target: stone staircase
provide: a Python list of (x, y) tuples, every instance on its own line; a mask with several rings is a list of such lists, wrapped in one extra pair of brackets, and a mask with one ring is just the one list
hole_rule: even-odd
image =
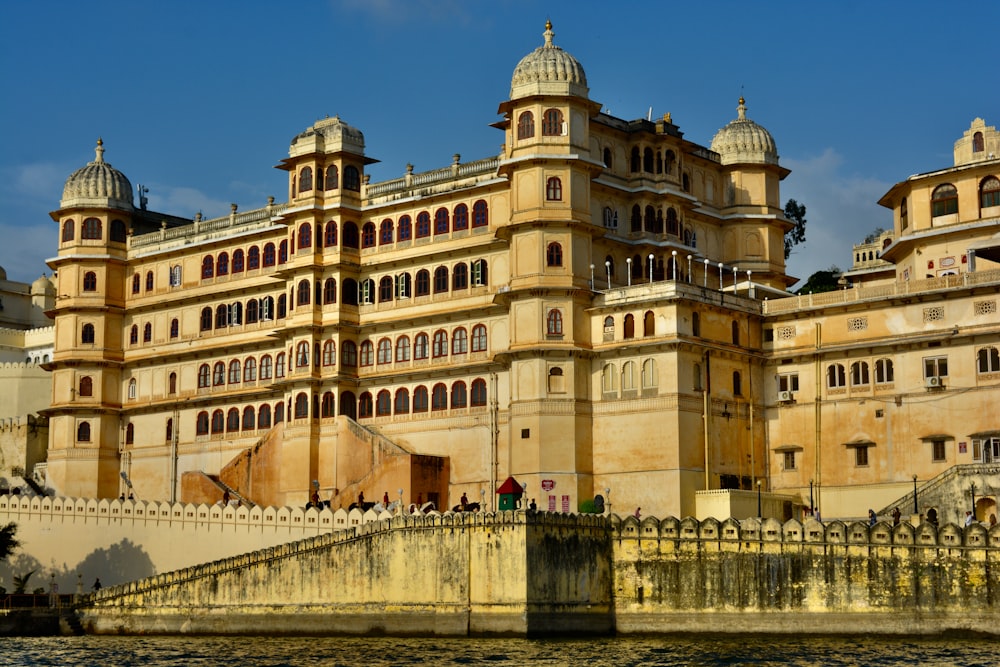
[(917, 513), (925, 516), (930, 509), (937, 510), (939, 526), (949, 521), (961, 525), (964, 521), (965, 511), (973, 508), (973, 489), (976, 497), (977, 520), (986, 521), (991, 513), (996, 513), (1000, 516), (995, 500), (1000, 492), (1000, 462), (958, 465), (954, 466), (932, 479), (917, 483), (916, 496), (911, 492), (878, 511), (878, 516), (889, 515), (896, 507), (904, 517), (914, 514), (915, 501), (918, 509)]

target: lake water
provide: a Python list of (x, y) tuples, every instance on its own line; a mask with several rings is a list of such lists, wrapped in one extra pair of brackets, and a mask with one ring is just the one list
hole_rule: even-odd
[(981, 637), (960, 639), (879, 637), (735, 636), (706, 636), (576, 639), (463, 639), (371, 637), (327, 638), (203, 637), (57, 637), (0, 639), (0, 666), (43, 665), (57, 667), (197, 667), (311, 667), (413, 665), (538, 665), (633, 666), (644, 665), (691, 666), (743, 665), (854, 666), (862, 665), (989, 666), (1000, 664), (1000, 640)]

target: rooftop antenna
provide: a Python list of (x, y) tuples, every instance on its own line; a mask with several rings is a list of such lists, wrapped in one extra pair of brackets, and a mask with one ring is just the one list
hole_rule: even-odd
[(137, 189), (139, 197), (140, 209), (143, 210), (147, 210), (148, 199), (145, 195), (149, 193), (149, 188), (141, 184), (137, 184)]
[(648, 110), (647, 117), (647, 121), (650, 121), (651, 123), (652, 110), (652, 106), (650, 106)]

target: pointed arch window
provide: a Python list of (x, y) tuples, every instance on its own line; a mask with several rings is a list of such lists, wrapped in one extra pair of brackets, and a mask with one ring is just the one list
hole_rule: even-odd
[(379, 232), (379, 245), (387, 245), (393, 243), (393, 236), (394, 230), (393, 221), (390, 219), (386, 219), (381, 222)]
[(468, 207), (464, 204), (460, 204), (455, 207), (453, 218), (453, 230), (458, 231), (468, 229)]
[(375, 247), (376, 243), (376, 231), (374, 223), (368, 222), (362, 226), (361, 243), (361, 247), (365, 249)]
[(339, 189), (339, 176), (338, 167), (335, 165), (331, 165), (326, 172), (324, 187), (326, 191)]
[(251, 246), (247, 252), (247, 270), (255, 270), (260, 268), (260, 249), (256, 246)]
[(89, 397), (93, 395), (93, 379), (89, 376), (84, 376), (80, 378), (78, 391), (78, 395), (82, 397)]
[(546, 251), (546, 264), (550, 267), (561, 267), (563, 263), (563, 253), (561, 245), (557, 242), (553, 242), (548, 244)]
[(427, 387), (421, 385), (415, 388), (413, 394), (413, 413), (420, 413), (427, 412), (429, 407), (429, 399)]
[(201, 275), (203, 279), (208, 279), (214, 277), (214, 258), (210, 255), (203, 257)]
[(422, 211), (417, 215), (416, 226), (416, 238), (418, 239), (428, 237), (430, 234), (430, 214), (426, 211)]
[(534, 117), (532, 111), (526, 111), (519, 114), (517, 128), (518, 134), (518, 139), (526, 139), (534, 137), (535, 131)]
[(949, 183), (945, 183), (936, 187), (933, 191), (931, 200), (932, 206), (932, 217), (954, 214), (958, 212), (958, 195), (956, 187)]
[(311, 167), (304, 167), (299, 174), (299, 193), (310, 191), (313, 189), (312, 177), (313, 173)]
[(307, 222), (300, 225), (298, 239), (298, 248), (302, 250), (310, 248), (312, 245), (312, 225)]
[(994, 176), (988, 176), (981, 181), (980, 188), (980, 204), (982, 208), (1000, 206), (1000, 179)]
[(563, 319), (561, 310), (557, 309), (550, 309), (547, 315), (547, 322), (546, 333), (550, 336), (562, 336), (563, 332)]
[(337, 223), (331, 220), (326, 223), (324, 235), (324, 247), (335, 247), (337, 244)]
[(562, 201), (562, 186), (561, 179), (557, 177), (549, 177), (546, 182), (546, 199), (549, 201)]
[(221, 252), (216, 261), (216, 275), (219, 276), (227, 275), (229, 272), (229, 265), (228, 254), (225, 252)]
[(90, 442), (91, 438), (91, 428), (89, 422), (81, 422), (78, 426), (77, 431), (77, 435), (76, 440), (79, 442)]
[(487, 330), (485, 324), (476, 324), (472, 330), (472, 352), (485, 352), (487, 349)]
[(449, 213), (447, 209), (442, 207), (435, 212), (434, 227), (434, 235), (443, 234), (447, 234), (450, 230)]
[(233, 274), (242, 273), (245, 267), (244, 252), (242, 249), (237, 249), (233, 251), (232, 258), (232, 265), (231, 269)]
[(397, 228), (397, 241), (409, 241), (412, 237), (412, 222), (410, 216), (404, 215), (399, 220)]
[(405, 388), (400, 388), (395, 392), (393, 411), (396, 414), (405, 414), (409, 413), (409, 407), (410, 403), (408, 390)]
[(489, 221), (488, 210), (488, 206), (485, 200), (478, 200), (474, 203), (473, 210), (473, 228), (488, 226)]
[(551, 108), (544, 111), (542, 131), (543, 136), (559, 136), (563, 134), (563, 115), (561, 110), (555, 108)]
[(75, 236), (75, 223), (73, 219), (68, 219), (63, 223), (62, 234), (62, 241), (65, 242), (73, 241)]
[(96, 218), (88, 218), (84, 220), (82, 228), (82, 240), (101, 240), (102, 236), (102, 221)]
[(97, 277), (95, 272), (89, 271), (84, 274), (83, 285), (83, 291), (92, 292), (97, 290)]
[(408, 362), (410, 359), (410, 342), (409, 337), (404, 335), (399, 337), (396, 342), (396, 347), (395, 358), (396, 362)]
[(471, 384), (470, 401), (471, 407), (476, 407), (485, 406), (487, 403), (487, 388), (485, 380), (481, 378), (477, 378)]
[(152, 338), (152, 327), (151, 323), (145, 323), (143, 330), (143, 342), (146, 343), (151, 342)]

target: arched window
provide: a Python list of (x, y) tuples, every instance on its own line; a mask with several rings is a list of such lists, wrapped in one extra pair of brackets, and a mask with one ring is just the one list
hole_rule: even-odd
[(222, 304), (216, 307), (215, 318), (215, 328), (218, 329), (227, 327), (229, 323), (229, 310), (227, 304)]
[(701, 337), (700, 326), (700, 314), (695, 311), (692, 315), (692, 335), (697, 337)]
[(405, 388), (400, 388), (395, 393), (393, 410), (394, 414), (405, 414), (409, 413), (409, 391)]
[(738, 320), (733, 320), (731, 324), (731, 332), (732, 342), (735, 346), (740, 344), (740, 328)]
[(430, 276), (429, 271), (425, 269), (420, 269), (416, 275), (416, 281), (415, 296), (419, 297), (422, 296), (426, 296), (430, 294)]
[(232, 273), (234, 274), (243, 272), (245, 267), (244, 252), (242, 249), (237, 249), (233, 251), (232, 260)]
[(300, 250), (310, 248), (312, 245), (312, 228), (311, 224), (307, 222), (299, 226), (298, 247)]
[(221, 361), (214, 364), (213, 369), (213, 386), (222, 386), (225, 382), (225, 364)]
[(436, 269), (434, 275), (434, 293), (440, 293), (447, 292), (449, 283), (448, 267), (441, 266)]
[(560, 178), (556, 177), (549, 177), (546, 182), (546, 199), (550, 201), (558, 201), (562, 200), (562, 186)]
[(249, 430), (255, 430), (256, 424), (255, 408), (251, 406), (246, 406), (243, 411), (242, 426), (242, 430), (246, 431)]
[(89, 376), (82, 376), (79, 381), (78, 395), (82, 397), (89, 397), (93, 395), (93, 379)]
[(465, 328), (459, 327), (452, 332), (452, 355), (465, 354), (468, 352), (468, 336)]
[(413, 412), (416, 413), (427, 412), (429, 407), (428, 392), (427, 388), (423, 385), (415, 387), (413, 394)]
[(409, 241), (412, 237), (412, 224), (410, 216), (404, 215), (399, 219), (397, 231), (397, 241)]
[(634, 332), (635, 323), (634, 322), (634, 317), (632, 314), (628, 314), (624, 317), (623, 328), (623, 337), (626, 339), (630, 339), (634, 338), (635, 333)]
[(487, 386), (485, 380), (480, 377), (472, 382), (471, 387), (471, 398), (470, 403), (472, 407), (486, 406), (487, 402)]
[(213, 319), (212, 314), (212, 310), (209, 306), (202, 309), (200, 319), (200, 331), (210, 331), (212, 328), (212, 323)]
[(688, 173), (684, 173), (682, 176), (682, 191), (686, 192), (690, 192), (690, 178)]
[(875, 380), (877, 384), (884, 384), (894, 382), (894, 374), (893, 363), (891, 359), (878, 359), (875, 363)]
[(92, 292), (97, 290), (97, 277), (95, 272), (89, 271), (84, 274), (83, 283), (83, 291)]
[(654, 173), (654, 163), (653, 152), (651, 148), (647, 147), (643, 150), (643, 171), (649, 173)]
[(260, 269), (260, 249), (256, 246), (251, 246), (247, 252), (247, 269), (251, 270)]
[(229, 271), (229, 261), (227, 252), (221, 252), (216, 261), (216, 275), (219, 276), (227, 275)]
[(278, 250), (278, 259), (277, 257), (278, 264), (283, 264), (287, 262), (288, 258), (288, 240), (284, 240), (279, 243)]
[(453, 223), (453, 230), (458, 231), (468, 229), (468, 207), (464, 204), (459, 204), (454, 208)]
[(211, 421), (211, 433), (214, 434), (222, 433), (224, 431), (225, 419), (223, 411), (221, 409), (213, 411)]
[(132, 346), (138, 343), (138, 325), (132, 325), (130, 329), (129, 342)]
[(321, 418), (330, 418), (335, 416), (335, 398), (333, 393), (328, 391), (323, 394), (321, 402), (321, 410), (320, 414)]
[(310, 191), (313, 189), (312, 177), (313, 173), (311, 167), (304, 167), (299, 173), (299, 193)]
[(846, 387), (846, 375), (844, 366), (841, 364), (830, 364), (827, 369), (827, 387), (831, 389), (838, 388)]
[(214, 277), (214, 258), (210, 255), (208, 255), (203, 258), (202, 265), (202, 269), (201, 273), (202, 279), (208, 279)]
[(285, 318), (287, 314), (287, 298), (285, 294), (281, 294), (278, 298), (277, 302), (276, 315), (277, 319)]
[(613, 167), (612, 153), (610, 148), (604, 148), (603, 153), (603, 161), (606, 169), (611, 170)]
[(361, 241), (361, 248), (371, 248), (376, 246), (376, 231), (374, 223), (368, 222), (362, 226)]
[(127, 240), (127, 232), (125, 223), (121, 220), (115, 218), (111, 223), (110, 241), (114, 242), (125, 243)]
[(645, 389), (655, 388), (658, 384), (657, 377), (656, 362), (652, 359), (645, 359), (642, 364), (642, 387)]
[(426, 211), (422, 211), (417, 215), (416, 224), (416, 233), (415, 235), (417, 239), (428, 237), (430, 234), (430, 214)]
[(931, 200), (932, 204), (932, 217), (936, 217), (950, 214), (954, 214), (958, 212), (958, 195), (957, 190), (954, 185), (948, 183), (937, 186), (933, 191)]
[(347, 248), (359, 249), (359, 241), (360, 239), (357, 225), (354, 222), (348, 221), (343, 224), (342, 245)]
[(851, 386), (862, 386), (870, 384), (869, 370), (869, 366), (867, 362), (861, 361), (852, 363), (850, 371), (851, 375)]
[(382, 389), (384, 390), (379, 391), (376, 398), (376, 416), (386, 416), (390, 415), (392, 406), (391, 395), (388, 390)]
[(434, 235), (443, 234), (447, 234), (449, 231), (449, 213), (447, 209), (443, 207), (436, 210), (434, 220)]
[(322, 366), (332, 366), (336, 364), (336, 342), (332, 340), (328, 340), (323, 343), (322, 360)]
[(741, 375), (739, 371), (733, 371), (732, 377), (733, 389), (733, 396), (742, 396)]
[(286, 366), (286, 362), (285, 364), (286, 357), (284, 351), (275, 355), (275, 378), (282, 378), (285, 376)]
[(429, 336), (425, 333), (419, 333), (414, 337), (413, 356), (414, 360), (419, 360), (428, 358), (429, 344)]
[(152, 336), (152, 327), (151, 323), (145, 323), (143, 330), (143, 342), (147, 343), (151, 342)]
[(550, 309), (547, 315), (547, 325), (546, 329), (547, 335), (554, 336), (561, 336), (563, 333), (563, 320), (561, 311), (558, 309)]
[(546, 264), (550, 267), (561, 267), (563, 260), (563, 252), (560, 244), (556, 242), (553, 242), (548, 244), (546, 252)]
[(344, 170), (344, 189), (355, 191), (360, 191), (361, 181), (359, 169), (352, 165), (347, 165)]
[(82, 232), (82, 240), (101, 240), (102, 236), (102, 221), (96, 218), (88, 218), (83, 221)]
[(983, 132), (978, 131), (973, 134), (973, 144), (972, 149), (974, 153), (983, 152), (985, 149)]
[(349, 417), (353, 419), (356, 418), (357, 412), (357, 402), (354, 393), (350, 391), (346, 391), (339, 394), (339, 414)]
[(196, 435), (207, 435), (209, 432), (209, 416), (207, 411), (198, 412), (196, 423)]
[(387, 338), (383, 338), (379, 340), (377, 350), (377, 364), (388, 364), (392, 362), (392, 348), (391, 341)]
[(304, 368), (309, 366), (310, 362), (309, 360), (310, 348), (309, 342), (305, 341), (300, 341), (296, 347), (296, 359), (295, 364), (297, 368)]
[(166, 422), (166, 426), (165, 441), (167, 442), (171, 442), (173, 438), (173, 418), (168, 418)]
[(452, 289), (455, 290), (467, 289), (468, 285), (468, 265), (462, 262), (458, 262), (453, 268), (452, 283)]
[(152, 271), (147, 271), (145, 278), (145, 291), (152, 291), (154, 287), (154, 275)]
[(132, 277), (132, 285), (131, 290), (132, 294), (139, 294), (140, 290), (140, 276), (138, 272), (135, 272)]
[(310, 281), (307, 279), (303, 279), (298, 283), (297, 294), (297, 305), (309, 305), (311, 298), (311, 292)]
[(257, 322), (260, 318), (260, 302), (255, 299), (251, 299), (246, 304), (246, 324), (252, 324)]
[(331, 220), (326, 223), (324, 237), (324, 247), (335, 247), (337, 244), (337, 223)]
[(526, 139), (534, 137), (535, 133), (535, 129), (533, 113), (530, 111), (525, 111), (520, 114), (518, 118), (517, 130), (518, 134), (518, 139)]
[(434, 333), (433, 339), (432, 352), (434, 358), (446, 357), (448, 353), (448, 346), (447, 333), (443, 330), (439, 330)]
[(644, 315), (644, 327), (643, 336), (651, 336), (655, 335), (655, 314), (651, 311), (647, 311)]
[(634, 391), (636, 388), (636, 377), (635, 362), (627, 361), (622, 366), (622, 376), (621, 387), (623, 391)]
[(406, 272), (396, 275), (394, 281), (396, 298), (403, 299), (410, 298), (412, 291), (412, 280), (410, 274)]
[(344, 366), (353, 368), (357, 366), (357, 345), (352, 341), (348, 340), (342, 342), (341, 357), (341, 364)]
[(297, 419), (309, 417), (309, 402), (308, 397), (305, 392), (300, 392), (295, 396), (294, 411), (294, 417)]
[(446, 385), (442, 383), (438, 383), (433, 387), (431, 395), (431, 409), (435, 411), (444, 410), (448, 409), (448, 394)]
[(241, 365), (239, 360), (232, 360), (229, 365), (228, 380), (228, 384), (235, 384), (240, 382), (241, 378)]
[(270, 428), (271, 424), (271, 409), (270, 405), (265, 403), (266, 404), (261, 404), (258, 410), (258, 422), (257, 420), (258, 429)]
[(198, 373), (198, 388), (207, 388), (210, 384), (210, 369), (208, 364), (203, 364), (199, 366)]
[(356, 281), (352, 278), (345, 278), (342, 283), (341, 288), (341, 300), (344, 305), (358, 305), (358, 286)]
[(73, 241), (75, 234), (75, 223), (73, 219), (68, 219), (63, 223), (62, 234), (62, 241), (64, 242)]
[(614, 364), (609, 363), (604, 365), (602, 372), (602, 392), (605, 394), (609, 394), (617, 392), (617, 372)]
[(255, 382), (257, 373), (257, 365), (254, 357), (247, 357), (243, 363), (243, 382)]
[(364, 392), (359, 396), (358, 403), (358, 418), (370, 418), (373, 414), (373, 400), (370, 392)]
[(630, 228), (631, 232), (642, 232), (642, 212), (641, 208), (638, 204), (634, 204), (631, 210), (630, 223)]
[(393, 221), (390, 219), (386, 219), (381, 222), (379, 232), (379, 245), (387, 245), (393, 243), (393, 232), (394, 234)]
[(1000, 372), (1000, 354), (997, 347), (991, 346), (980, 348), (977, 352), (977, 369), (979, 374), (990, 373), (995, 373)]
[(487, 349), (487, 332), (485, 324), (476, 324), (472, 330), (472, 343), (471, 352), (485, 352)]
[(274, 423), (280, 423), (284, 421), (284, 401), (280, 401), (275, 404), (274, 409)]
[(360, 287), (360, 303), (366, 305), (374, 303), (375, 284), (373, 279), (366, 279), (361, 282)]
[(543, 117), (543, 125), (542, 132), (543, 136), (558, 136), (563, 134), (563, 116), (561, 110), (553, 108), (545, 110)]
[(396, 362), (408, 362), (410, 359), (410, 341), (408, 336), (400, 336), (396, 341), (396, 347), (395, 358)]
[(89, 422), (81, 422), (78, 426), (76, 440), (79, 442), (90, 442), (91, 438), (91, 428)]
[(982, 208), (1000, 206), (1000, 179), (994, 176), (988, 176), (981, 181), (980, 188), (980, 204)]
[(452, 385), (451, 396), (451, 409), (459, 409), (466, 408), (468, 404), (467, 391), (465, 382), (457, 381)]
[(268, 243), (264, 245), (263, 256), (263, 267), (270, 267), (276, 265), (276, 253), (274, 243)]
[(478, 200), (474, 203), (473, 210), (473, 226), (474, 228), (487, 226), (489, 222), (488, 215), (488, 206), (485, 200)]
[(82, 326), (81, 333), (81, 344), (93, 344), (95, 341), (95, 329), (93, 324), (87, 323)]
[(272, 375), (272, 359), (270, 355), (265, 355), (261, 357), (260, 364), (260, 379), (263, 380), (271, 379)]
[(334, 190), (339, 188), (339, 176), (338, 167), (335, 165), (331, 165), (327, 170), (324, 184), (325, 190)]
[(393, 276), (383, 276), (379, 282), (379, 302), (388, 302), (393, 300), (393, 298), (395, 287), (395, 282)]

